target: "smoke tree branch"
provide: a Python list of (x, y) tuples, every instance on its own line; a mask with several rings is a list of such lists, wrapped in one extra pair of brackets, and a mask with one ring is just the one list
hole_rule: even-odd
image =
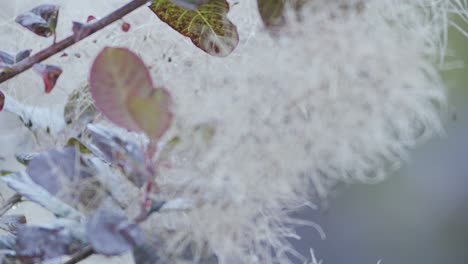
[(83, 25), (79, 32), (75, 32), (66, 38), (42, 50), (28, 58), (21, 61), (15, 64), (7, 71), (0, 75), (0, 84), (31, 68), (35, 64), (39, 63), (60, 52), (85, 38), (102, 29), (142, 6), (146, 4), (150, 0), (134, 0), (130, 2), (101, 19), (95, 22)]

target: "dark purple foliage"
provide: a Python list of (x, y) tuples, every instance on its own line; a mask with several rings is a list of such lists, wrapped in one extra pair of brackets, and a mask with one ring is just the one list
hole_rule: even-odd
[(121, 167), (125, 173), (136, 186), (141, 187), (145, 183), (144, 160), (144, 154), (141, 148), (136, 144), (121, 138), (100, 126), (88, 125), (88, 129), (93, 145), (88, 148), (97, 156), (109, 163)]
[(101, 208), (88, 218), (88, 221), (86, 227), (86, 232), (90, 243), (96, 252), (109, 256), (121, 254), (131, 250), (135, 247), (142, 245), (144, 242), (144, 237), (143, 233), (136, 224), (129, 221), (125, 215), (121, 212), (111, 208)]
[(50, 228), (31, 226), (23, 226), (19, 228), (16, 243), (16, 251), (17, 255), (23, 262), (36, 263), (43, 260), (57, 257), (74, 253), (80, 248), (81, 244), (72, 237), (69, 231), (63, 228)]
[(77, 156), (77, 152), (74, 147), (67, 147), (60, 150), (55, 149), (41, 154), (33, 158), (29, 163), (26, 171), (33, 181), (44, 188), (53, 195), (57, 194), (61, 189), (65, 178), (69, 182), (78, 182), (83, 179), (88, 178), (92, 176), (89, 172), (85, 170), (85, 165), (82, 159)]

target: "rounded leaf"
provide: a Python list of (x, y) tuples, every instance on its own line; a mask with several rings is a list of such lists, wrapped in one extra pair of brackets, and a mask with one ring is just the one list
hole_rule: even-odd
[(150, 138), (157, 139), (161, 137), (169, 127), (172, 119), (172, 114), (168, 110), (171, 103), (171, 98), (169, 92), (162, 88), (149, 90), (147, 96), (130, 96), (128, 102), (128, 108), (131, 115), (139, 126)]
[(119, 126), (130, 130), (137, 131), (141, 130), (130, 114), (127, 107), (127, 101), (130, 94), (139, 94), (143, 90), (151, 90), (153, 87), (150, 75), (143, 62), (138, 56), (124, 48), (105, 48), (97, 57), (92, 65), (90, 77), (90, 91), (95, 103), (97, 109), (108, 119)]
[(105, 48), (97, 57), (91, 69), (90, 84), (90, 91), (97, 108), (104, 116), (117, 125), (135, 131), (144, 131), (150, 138), (157, 139), (168, 129), (172, 116), (169, 110), (171, 102), (169, 93), (163, 89), (154, 89), (148, 70), (141, 59), (137, 55), (125, 48)]

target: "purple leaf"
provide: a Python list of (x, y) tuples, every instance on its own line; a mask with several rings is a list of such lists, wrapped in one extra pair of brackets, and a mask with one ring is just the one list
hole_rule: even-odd
[(57, 22), (59, 10), (59, 6), (44, 4), (46, 5), (41, 5), (25, 13), (18, 16), (15, 20), (19, 24), (33, 32), (39, 36), (48, 37), (55, 34), (55, 30)]
[(63, 189), (62, 183), (72, 182), (76, 183), (92, 176), (89, 172), (85, 171), (83, 162), (80, 157), (78, 157), (74, 147), (67, 147), (62, 150), (57, 150), (55, 149), (41, 154), (33, 158), (28, 165), (26, 171), (33, 181), (44, 188), (50, 193), (55, 195)]
[(93, 144), (89, 146), (89, 149), (97, 156), (109, 163), (120, 167), (131, 181), (138, 187), (142, 187), (146, 180), (144, 162), (144, 154), (141, 148), (137, 144), (123, 139), (112, 133), (101, 126), (89, 124), (87, 128)]
[(31, 179), (29, 175), (23, 172), (19, 172), (5, 176), (0, 179), (6, 183), (9, 187), (36, 204), (40, 205), (51, 212), (55, 215), (59, 217), (73, 219), (78, 219), (78, 220), (82, 218), (82, 214), (70, 206), (51, 194), (41, 186), (37, 184)]
[(65, 255), (72, 254), (78, 250), (81, 243), (73, 238), (70, 231), (64, 228), (50, 228), (31, 226), (23, 226), (18, 228), (18, 232), (16, 244), (16, 252), (19, 258), (24, 262), (35, 263), (41, 262), (44, 260), (54, 258)]
[(90, 243), (96, 252), (109, 256), (122, 254), (144, 243), (144, 237), (143, 233), (135, 223), (130, 222), (122, 212), (109, 208), (100, 208), (96, 213), (89, 217), (86, 227), (86, 232)]
[(154, 89), (148, 70), (141, 59), (137, 55), (125, 48), (105, 48), (97, 57), (94, 62), (91, 70), (90, 79), (90, 91), (98, 110), (112, 122), (121, 127), (134, 131), (144, 131), (151, 139), (158, 139), (168, 128), (172, 118), (172, 114), (169, 109), (170, 108), (171, 100), (169, 93), (163, 89)]
[(62, 70), (60, 67), (52, 65), (36, 64), (32, 67), (37, 73), (41, 75), (45, 86), (45, 93), (50, 93), (54, 87), (56, 83), (62, 72)]

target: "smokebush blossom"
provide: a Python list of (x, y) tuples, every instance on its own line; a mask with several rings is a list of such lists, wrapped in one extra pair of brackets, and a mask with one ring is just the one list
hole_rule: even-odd
[[(181, 139), (168, 153), (162, 153), (157, 180), (161, 198), (168, 199), (184, 198), (193, 202), (191, 210), (177, 211), (154, 215), (145, 227), (147, 232), (164, 241), (162, 251), (171, 258), (201, 261), (214, 252), (220, 263), (289, 263), (291, 256), (307, 261), (293, 251), (287, 239), (296, 237), (294, 225), (311, 223), (291, 218), (288, 213), (304, 205), (311, 205), (327, 197), (330, 190), (339, 183), (376, 182), (406, 159), (409, 150), (421, 141), (441, 132), (440, 116), (444, 109), (446, 94), (437, 69), (444, 58), (448, 25), (453, 25), (460, 29), (452, 20), (456, 14), (468, 21), (468, 4), (462, 0), (420, 1), (396, 0), (314, 0), (306, 3), (299, 15), (289, 10), (286, 14), (288, 23), (279, 34), (272, 35), (263, 28), (254, 1), (242, 1), (232, 5), (229, 17), (238, 27), (241, 41), (234, 53), (223, 59), (211, 57), (192, 46), (189, 40), (173, 32), (146, 9), (141, 9), (125, 18), (135, 27), (124, 35), (115, 26), (70, 49), (69, 54), (80, 53), (81, 57), (51, 58), (55, 64), (62, 63), (64, 72), (53, 93), (37, 105), (64, 102), (66, 93), (84, 86), (91, 60), (104, 45), (126, 46), (139, 53), (151, 69), (152, 76), (164, 87), (169, 87), (174, 100), (174, 125), (164, 138), (165, 143), (175, 136)], [(62, 1), (61, 21), (103, 14), (125, 1), (98, 3), (88, 1)], [(6, 19), (0, 31), (0, 39), (12, 49), (37, 48), (47, 45), (46, 39), (37, 47), (28, 47), (30, 35), (14, 28), (11, 19)], [(10, 82), (1, 88), (33, 105), (27, 94), (38, 94), (40, 83), (36, 79), (24, 76)], [(142, 140), (140, 136), (117, 130), (126, 137)], [(15, 11), (29, 8), (25, 0)], [(58, 27), (60, 37), (69, 30)], [(187, 248), (194, 251), (187, 257)]]

